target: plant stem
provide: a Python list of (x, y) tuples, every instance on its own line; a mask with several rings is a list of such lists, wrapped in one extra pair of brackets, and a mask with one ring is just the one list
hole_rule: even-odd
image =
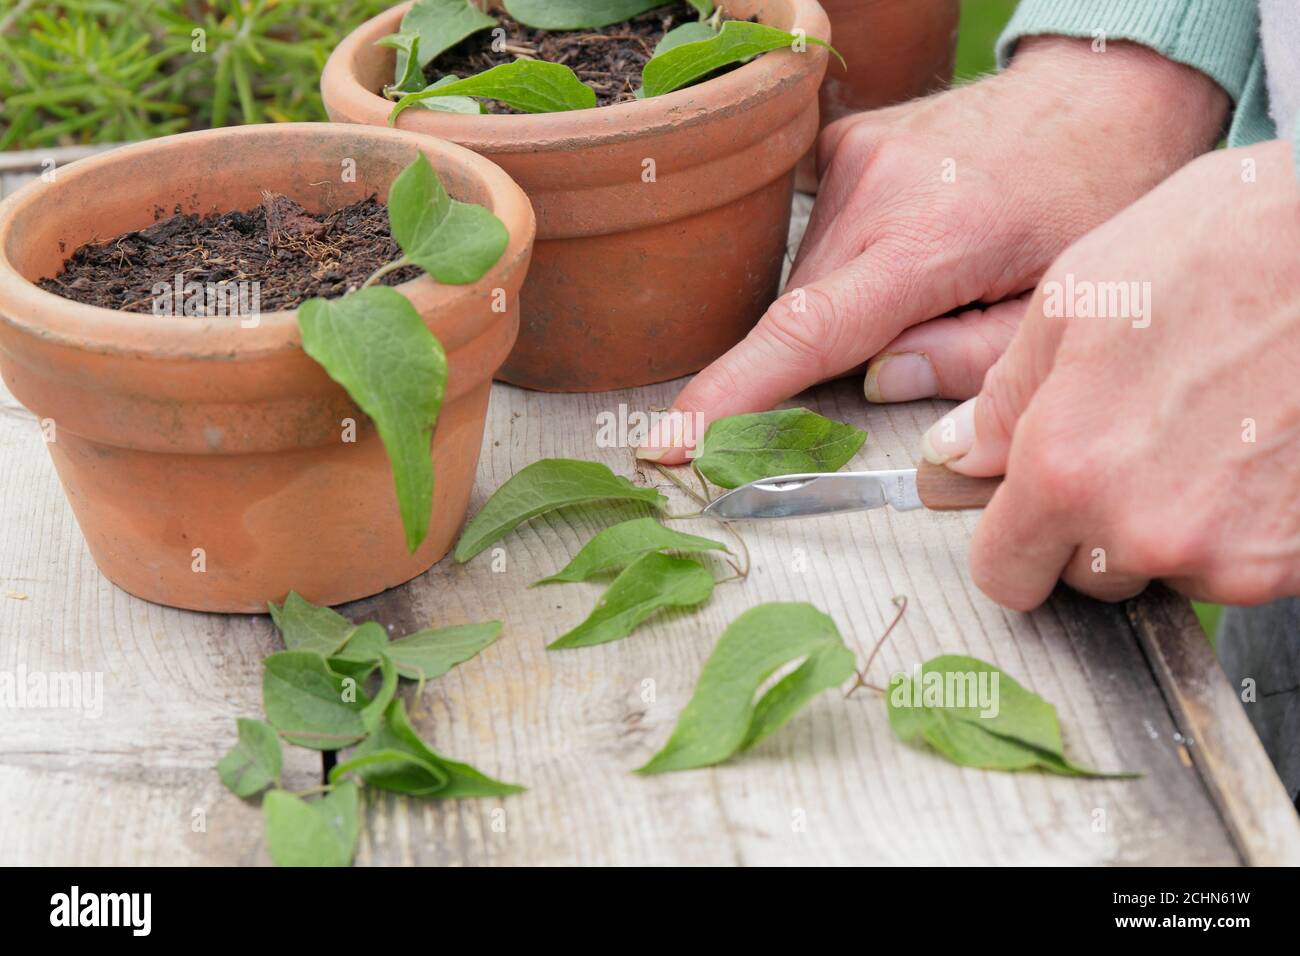
[(308, 739), (322, 741), (341, 742), (344, 746), (360, 742), (366, 738), (363, 736), (330, 734), (291, 730), (287, 731), (282, 730), (278, 731), (280, 737), (292, 743), (292, 738)]
[(369, 277), (365, 281), (361, 287), (362, 289), (369, 288), (384, 276), (401, 269), (412, 264), (406, 256), (403, 256), (379, 268)]
[(696, 465), (693, 460), (691, 463), (691, 469), (696, 476), (700, 483), (703, 495), (706, 499), (711, 500), (712, 496), (707, 481)]
[(709, 503), (708, 499), (700, 496), (694, 489), (672, 472), (655, 461), (654, 466), (661, 475), (669, 480), (682, 491), (702, 506), (707, 506)]
[(744, 567), (743, 571), (738, 570), (746, 579), (752, 567), (752, 559), (747, 544), (742, 536), (727, 522), (721, 522), (727, 531), (737, 542), (743, 555), (744, 561)]
[(862, 686), (884, 695), (884, 689), (867, 681), (866, 676), (884, 644), (905, 614), (909, 602), (905, 595), (897, 595), (892, 600), (898, 611), (891, 622), (875, 644), (862, 670), (858, 672), (855, 684), (846, 694), (846, 699)]
[(334, 785), (330, 784), (325, 784), (309, 788), (293, 794), (299, 798), (303, 798), (320, 793), (325, 793), (334, 789)]
[(19, 0), (18, 4), (2, 19), (0, 19), (0, 34), (5, 33), (26, 11), (32, 4), (35, 0)]

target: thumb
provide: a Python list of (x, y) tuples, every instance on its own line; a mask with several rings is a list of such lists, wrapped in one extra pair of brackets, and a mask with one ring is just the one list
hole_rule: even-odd
[[(904, 292), (911, 284), (906, 276), (892, 276), (878, 267), (869, 252), (806, 287), (789, 290), (771, 306), (747, 337), (696, 376), (679, 395), (672, 406), (693, 421), (705, 423), (728, 416), (769, 409), (809, 387), (858, 367), (906, 326), (934, 314), (931, 296), (913, 294), (904, 300)], [(679, 465), (688, 457), (680, 439), (683, 430), (664, 426), (636, 454), (641, 459)]]
[(1015, 428), (1038, 389), (1052, 368), (1064, 325), (1060, 319), (1048, 319), (1043, 314), (1043, 296), (1037, 291), (1030, 302), (1026, 317), (1006, 351), (988, 372), (978, 395), (958, 406), (932, 426), (922, 438), (922, 454), (929, 462), (946, 465), (957, 472), (978, 478), (1005, 474)]
[(887, 345), (869, 364), (864, 387), (866, 398), (873, 403), (905, 402), (926, 398), (967, 399), (979, 393), (988, 371), (1008, 347), (1024, 315), (1029, 295), (981, 308), (971, 308), (954, 315), (931, 319), (909, 328)]

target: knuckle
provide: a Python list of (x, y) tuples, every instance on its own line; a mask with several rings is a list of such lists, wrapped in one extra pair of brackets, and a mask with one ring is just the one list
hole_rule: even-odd
[(692, 381), (688, 387), (689, 395), (684, 391), (678, 404), (693, 411), (714, 409), (722, 406), (737, 395), (745, 395), (750, 389), (750, 376), (744, 373), (731, 353), (727, 353), (716, 361)]
[(828, 134), (837, 135), (842, 146), (852, 151), (870, 151), (876, 146), (880, 139), (879, 133), (872, 123), (862, 121), (857, 117), (846, 117), (831, 125), (822, 135), (823, 140), (830, 138)]
[(938, 152), (919, 143), (913, 135), (895, 133), (887, 136), (874, 138), (872, 160), (875, 174), (893, 180), (915, 179), (919, 170), (932, 171), (938, 176)]
[(836, 121), (823, 130), (818, 139), (818, 165), (823, 174), (829, 166), (850, 162), (859, 168), (867, 162), (879, 140), (880, 134), (875, 125), (859, 116), (849, 116)]
[(855, 131), (861, 124), (857, 116), (849, 116), (837, 120), (827, 125), (818, 136), (818, 153), (824, 157), (830, 157), (838, 148), (855, 136)]
[(1026, 407), (1027, 411), (1012, 426), (1010, 459), (1012, 468), (1025, 474), (1046, 503), (1058, 511), (1086, 512), (1097, 505), (1115, 506), (1116, 502), (1099, 500), (1115, 484), (1107, 478), (1125, 473), (1122, 452), (1109, 443), (1106, 429), (1097, 429), (1088, 408), (1080, 407), (1078, 393), (1069, 388), (1058, 388), (1049, 381), (1031, 395), (1022, 394), (1025, 384), (1013, 379), (1003, 391), (1005, 405), (994, 402), (989, 415), (1003, 416), (996, 426), (1005, 428), (1015, 408)]
[(957, 326), (956, 334), (963, 346), (957, 355), (963, 364), (966, 377), (978, 387), (990, 369), (1004, 353), (1014, 330), (1015, 324), (994, 314), (990, 319), (983, 310), (971, 310), (956, 317)]
[(1218, 566), (1202, 579), (1206, 582), (1206, 591), (1221, 603), (1247, 606), (1263, 604), (1277, 599), (1289, 593), (1294, 583), (1282, 562), (1267, 561)]
[(1063, 578), (1066, 584), (1076, 591), (1101, 601), (1112, 603), (1125, 600), (1141, 592), (1145, 586), (1147, 579), (1120, 574), (1110, 568), (1106, 574), (1097, 574), (1088, 569), (1072, 568)]
[(1116, 557), (1123, 567), (1152, 578), (1188, 574), (1204, 567), (1209, 551), (1205, 537), (1185, 523), (1176, 521), (1148, 521), (1134, 528), (1126, 537)]
[(1018, 423), (1019, 411), (1022, 407), (1015, 384), (1014, 374), (1004, 356), (994, 363), (986, 376), (984, 388), (975, 407), (976, 425), (976, 434), (985, 438), (1004, 437), (1008, 439), (1014, 434)]
[(982, 525), (977, 529), (968, 560), (969, 570), (972, 581), (981, 592), (999, 605), (1018, 611), (1029, 611), (1036, 607), (1038, 602), (1012, 585), (1008, 580), (1005, 561), (994, 542), (990, 541)]
[(1015, 437), (1012, 454), (1015, 462), (1014, 468), (1030, 479), (1024, 486), (1035, 488), (1045, 504), (1054, 509), (1076, 511), (1087, 508), (1092, 499), (1100, 470), (1096, 457), (1083, 448), (1039, 437), (1040, 429), (1028, 422)]
[(804, 291), (806, 308), (797, 308), (794, 294), (787, 294), (773, 303), (755, 330), (758, 337), (781, 351), (780, 360), (787, 362), (793, 361), (813, 372), (820, 373), (826, 365), (827, 351), (834, 347), (834, 306), (820, 290), (809, 288)]

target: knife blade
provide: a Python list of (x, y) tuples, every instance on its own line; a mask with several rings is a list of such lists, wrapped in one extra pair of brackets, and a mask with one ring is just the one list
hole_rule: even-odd
[(986, 506), (1001, 483), (1001, 478), (972, 478), (958, 474), (945, 467), (923, 463), (919, 468), (877, 471), (793, 474), (767, 478), (741, 486), (718, 497), (705, 507), (704, 515), (722, 521), (806, 517), (871, 510), (888, 506), (898, 511), (979, 508)]

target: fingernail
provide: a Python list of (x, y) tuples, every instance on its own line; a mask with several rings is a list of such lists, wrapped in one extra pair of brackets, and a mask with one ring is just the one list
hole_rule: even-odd
[(680, 412), (675, 410), (656, 415), (648, 431), (646, 440), (643, 446), (636, 448), (634, 456), (638, 459), (651, 462), (658, 462), (672, 450), (681, 447), (682, 417)]
[(904, 402), (933, 397), (938, 393), (938, 381), (929, 358), (920, 353), (903, 352), (899, 353), (885, 353), (872, 360), (868, 367), (865, 382), (865, 393), (867, 400), (876, 403)]
[(925, 459), (934, 464), (944, 464), (968, 453), (973, 445), (975, 438), (975, 404), (977, 400), (973, 398), (959, 405), (927, 430), (922, 439), (922, 453)]

